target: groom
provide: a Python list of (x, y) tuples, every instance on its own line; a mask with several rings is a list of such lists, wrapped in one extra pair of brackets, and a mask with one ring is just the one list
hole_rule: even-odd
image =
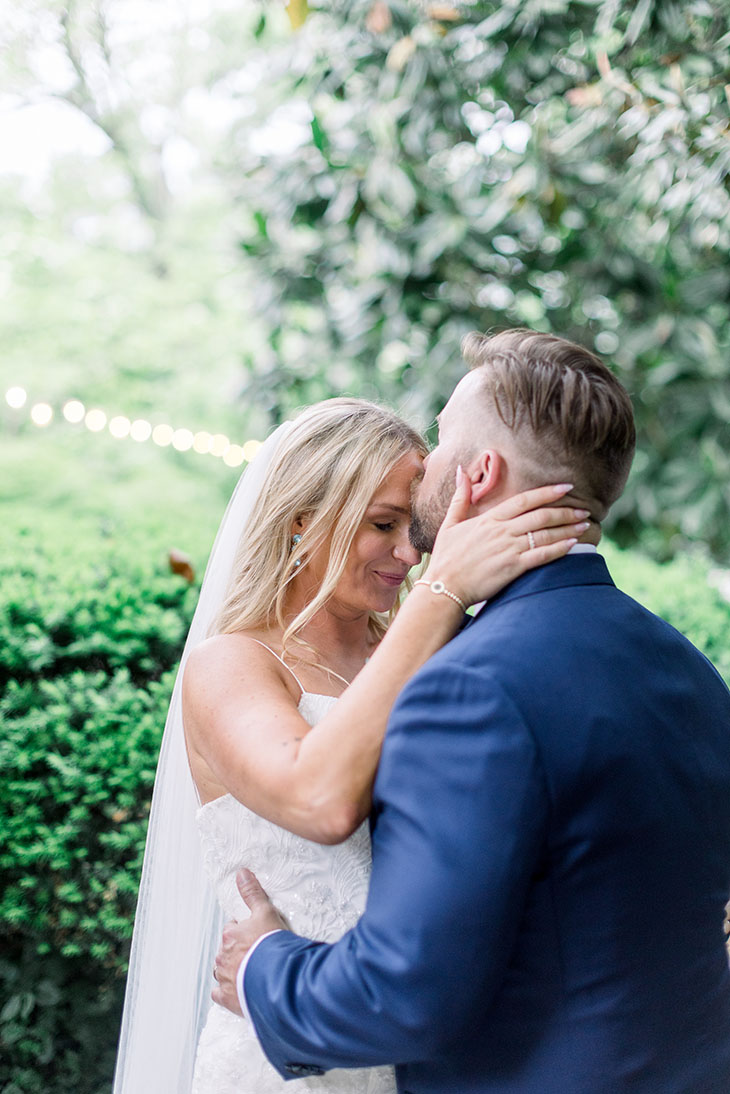
[[(396, 1063), (399, 1094), (727, 1094), (730, 1089), (730, 977), (723, 939), (723, 910), (730, 891), (730, 693), (714, 669), (682, 636), (617, 590), (596, 550), (580, 544), (568, 557), (524, 574), (493, 599), (403, 690), (390, 719), (374, 791), (372, 879), (366, 911), (357, 926), (333, 946), (283, 932), (275, 911), (250, 875), (244, 886), (252, 919), (227, 927), (217, 969), (217, 1000), (237, 1012), (245, 1004), (267, 1056), (285, 1079), (320, 1074), (328, 1068)], [(571, 497), (600, 521), (623, 489), (633, 454), (634, 428), (628, 396), (609, 370), (588, 351), (554, 336), (513, 330), (496, 336), (469, 335), (463, 348), (469, 371), (439, 417), (440, 435), (414, 499), (414, 545), (427, 551), (447, 508), (458, 464), (472, 483), (472, 510), (480, 512), (522, 489), (547, 481), (575, 483)]]

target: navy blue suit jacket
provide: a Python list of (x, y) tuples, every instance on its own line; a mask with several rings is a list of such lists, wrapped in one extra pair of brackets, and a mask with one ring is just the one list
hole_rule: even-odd
[(616, 589), (600, 556), (580, 553), (528, 573), (501, 593), (407, 685), (392, 712), (375, 788), (372, 880), (366, 910), (358, 925), (333, 946), (281, 932), (263, 941), (250, 959), (243, 986), (255, 1029), (271, 1062), (286, 1079), (335, 1067), (396, 1063), (401, 1094), (620, 1094), (727, 1094), (730, 1090), (730, 978), (723, 937), (723, 912), (730, 890), (730, 693), (710, 663), (680, 634)]

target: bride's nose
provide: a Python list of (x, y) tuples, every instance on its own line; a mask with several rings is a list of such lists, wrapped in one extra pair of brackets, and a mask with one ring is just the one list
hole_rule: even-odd
[(411, 545), (407, 530), (399, 538), (393, 549), (393, 553), (394, 557), (411, 567), (420, 563), (422, 554)]

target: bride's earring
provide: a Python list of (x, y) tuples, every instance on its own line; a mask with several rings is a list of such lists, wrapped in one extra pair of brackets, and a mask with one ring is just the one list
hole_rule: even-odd
[[(302, 538), (302, 534), (297, 533), (292, 536), (291, 544), (292, 550), (298, 545)], [(302, 559), (298, 556), (294, 561), (294, 568), (298, 568), (302, 564)]]

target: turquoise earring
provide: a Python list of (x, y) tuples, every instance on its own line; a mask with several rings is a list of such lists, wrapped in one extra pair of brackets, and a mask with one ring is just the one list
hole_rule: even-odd
[[(302, 534), (297, 533), (292, 536), (291, 544), (292, 550), (298, 545), (302, 538)], [(298, 568), (302, 562), (302, 558), (296, 558), (294, 562), (294, 568)]]

